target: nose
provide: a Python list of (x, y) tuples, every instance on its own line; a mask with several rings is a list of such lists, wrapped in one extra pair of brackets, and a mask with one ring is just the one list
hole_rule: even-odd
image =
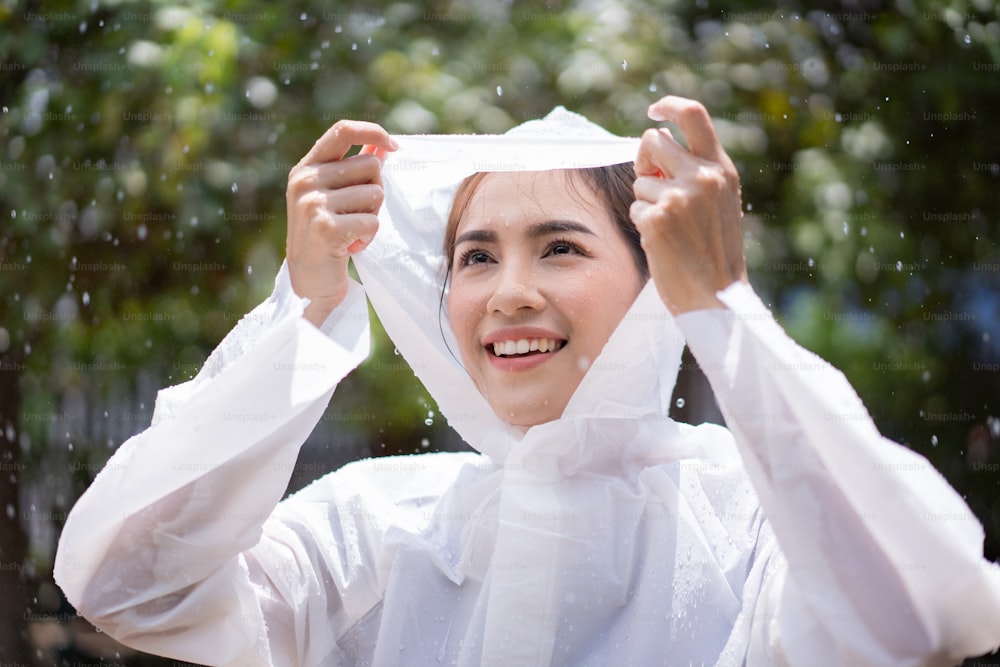
[(533, 271), (522, 263), (507, 263), (497, 274), (493, 291), (487, 303), (488, 311), (512, 316), (523, 309), (538, 310), (544, 309), (545, 301), (538, 288)]

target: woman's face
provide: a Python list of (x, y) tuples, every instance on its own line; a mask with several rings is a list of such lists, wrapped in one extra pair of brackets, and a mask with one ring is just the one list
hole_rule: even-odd
[(580, 381), (643, 286), (626, 241), (595, 194), (566, 171), (491, 173), (477, 187), (458, 226), (448, 308), (463, 362), (476, 385), (498, 416), (510, 424), (526, 427), (558, 419)]

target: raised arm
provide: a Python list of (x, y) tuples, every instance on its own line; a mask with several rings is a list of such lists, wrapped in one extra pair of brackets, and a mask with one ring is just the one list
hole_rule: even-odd
[(58, 548), (54, 575), (72, 604), (96, 625), (124, 643), (146, 651), (207, 664), (258, 665), (296, 664), (319, 645), (303, 637), (297, 612), (283, 592), (282, 580), (331, 581), (344, 599), (317, 600), (346, 623), (348, 615), (334, 610), (360, 608), (351, 583), (324, 572), (311, 572), (310, 550), (297, 532), (269, 518), (285, 491), (300, 447), (321, 416), (338, 382), (368, 355), (370, 339), (366, 301), (361, 287), (347, 278), (348, 253), (359, 250), (376, 231), (370, 224), (381, 201), (378, 158), (368, 154), (340, 161), (352, 142), (369, 142), (391, 150), (386, 132), (373, 124), (347, 122), (333, 126), (290, 174), (288, 193), (289, 220), (288, 261), (279, 274), (274, 294), (231, 331), (194, 380), (159, 393), (152, 426), (123, 444), (69, 514)]
[(689, 100), (666, 98), (651, 107), (651, 118), (678, 122), (691, 147), (689, 152), (660, 129), (644, 135), (637, 161), (636, 202), (633, 211), (660, 295), (674, 313), (691, 349), (709, 379), (787, 563), (770, 574), (759, 598), (754, 641), (770, 662), (819, 665), (952, 664), (965, 656), (985, 653), (1000, 644), (1000, 569), (982, 559), (982, 528), (958, 495), (924, 458), (881, 437), (857, 395), (841, 373), (790, 340), (747, 284), (743, 267), (738, 177), (718, 142), (704, 107)]

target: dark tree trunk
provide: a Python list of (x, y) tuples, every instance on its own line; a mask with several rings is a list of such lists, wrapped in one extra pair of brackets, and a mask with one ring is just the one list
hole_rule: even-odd
[(21, 459), (18, 437), (20, 421), (20, 407), (18, 383), (23, 365), (8, 354), (0, 354), (0, 664), (29, 664), (26, 630), (24, 615), (28, 592), (25, 570), (27, 543), (20, 521), (19, 487), (24, 468)]

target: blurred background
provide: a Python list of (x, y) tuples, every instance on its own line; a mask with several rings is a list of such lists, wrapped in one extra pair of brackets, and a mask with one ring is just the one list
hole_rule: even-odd
[[(55, 544), (68, 510), (120, 443), (149, 424), (156, 389), (190, 379), (235, 321), (269, 294), (284, 251), (284, 190), (288, 170), (334, 120), (348, 118), (376, 121), (395, 133), (495, 133), (564, 105), (622, 135), (637, 135), (648, 126), (645, 107), (666, 93), (704, 101), (742, 175), (746, 215), (746, 249), (752, 283), (794, 338), (845, 371), (884, 434), (924, 454), (965, 498), (986, 527), (986, 556), (1000, 558), (1000, 138), (1000, 10), (994, 1), (757, 3), (607, 1), (426, 3), (293, 0), (286, 2), (88, 0), (79, 2), (0, 0), (0, 663), (21, 665), (166, 664), (117, 645), (76, 616), (50, 578)], [(374, 353), (344, 384), (299, 458), (290, 491), (357, 457), (463, 448), (389, 340), (379, 330)], [(696, 365), (688, 356), (676, 394), (676, 418), (696, 422), (719, 419)]]

